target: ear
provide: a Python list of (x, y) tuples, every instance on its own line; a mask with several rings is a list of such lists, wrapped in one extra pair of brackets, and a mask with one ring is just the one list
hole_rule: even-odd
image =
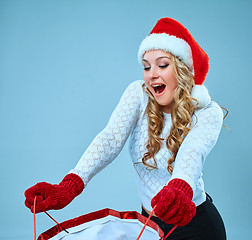
[[(197, 107), (198, 108), (203, 108), (207, 106), (211, 101), (211, 98), (206, 87), (203, 85), (196, 85), (192, 88), (191, 97), (192, 97), (198, 100), (199, 104)], [(195, 101), (193, 101), (194, 106), (198, 103)]]

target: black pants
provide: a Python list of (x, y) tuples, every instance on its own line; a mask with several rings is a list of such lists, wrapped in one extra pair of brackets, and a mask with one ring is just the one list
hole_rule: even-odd
[[(189, 224), (181, 227), (177, 227), (167, 239), (168, 240), (226, 240), (226, 234), (224, 224), (220, 215), (218, 211), (212, 202), (211, 196), (207, 195), (206, 201), (197, 207), (196, 214)], [(158, 224), (161, 229), (163, 230), (165, 235), (175, 226), (171, 224), (166, 224), (165, 222), (156, 217), (151, 216), (151, 220)], [(142, 208), (142, 213), (145, 217), (149, 216), (147, 212)]]

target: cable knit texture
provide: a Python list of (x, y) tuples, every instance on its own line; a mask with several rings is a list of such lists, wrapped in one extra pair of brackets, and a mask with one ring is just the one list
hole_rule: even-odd
[(55, 210), (64, 208), (66, 206), (77, 196), (82, 192), (84, 188), (84, 184), (82, 180), (78, 175), (74, 174), (67, 174), (64, 178), (58, 185), (55, 184), (53, 185), (49, 183), (43, 182), (38, 183), (34, 186), (30, 188), (25, 191), (25, 198), (26, 196), (25, 205), (33, 212), (34, 199), (37, 195), (37, 200), (35, 212), (37, 213), (53, 209)]
[(156, 206), (154, 211), (155, 215), (164, 221), (169, 224), (173, 224), (177, 226), (183, 226), (189, 223), (195, 215), (196, 211), (196, 205), (191, 201), (193, 196), (193, 192), (189, 184), (183, 180), (179, 179), (174, 179), (169, 182), (167, 186), (164, 186), (158, 194), (152, 199), (151, 203), (152, 207)]
[[(145, 208), (150, 211), (152, 210), (151, 203), (151, 199), (171, 180), (177, 178), (186, 181), (192, 189), (193, 193), (193, 202), (198, 205), (205, 201), (205, 196), (204, 185), (202, 177), (202, 171), (205, 160), (208, 154), (214, 146), (218, 138), (222, 126), (223, 118), (223, 113), (220, 107), (216, 102), (212, 101), (204, 108), (196, 109), (192, 119), (192, 129), (185, 138), (179, 149), (174, 163), (173, 164), (174, 170), (171, 176), (167, 170), (167, 161), (172, 155), (165, 145), (165, 140), (159, 151), (155, 157), (157, 164), (157, 169), (151, 170), (142, 163), (142, 158), (146, 151), (146, 146), (148, 139), (148, 118), (145, 112), (148, 101), (148, 96), (142, 88), (143, 80), (138, 80), (129, 84), (112, 114), (105, 128), (97, 135), (83, 154), (76, 166), (70, 173), (78, 174), (83, 180), (86, 187), (92, 177), (104, 168), (115, 159), (122, 149), (129, 136), (130, 136), (129, 149), (132, 162), (135, 169), (138, 180), (138, 184), (140, 199)], [(165, 124), (162, 133), (160, 137), (166, 139), (168, 137), (172, 123), (170, 114), (165, 114)], [(147, 161), (153, 166), (154, 162), (152, 158)], [(118, 169), (118, 171), (123, 171), (123, 169)]]

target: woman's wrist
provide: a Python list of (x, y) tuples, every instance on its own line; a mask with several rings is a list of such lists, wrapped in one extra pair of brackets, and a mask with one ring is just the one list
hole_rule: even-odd
[(173, 179), (168, 183), (169, 188), (170, 187), (172, 187), (180, 190), (192, 200), (193, 196), (193, 191), (190, 185), (184, 180), (177, 178)]
[(59, 185), (69, 188), (71, 188), (76, 196), (78, 196), (83, 190), (85, 186), (84, 187), (84, 183), (80, 176), (77, 176), (79, 175), (72, 173), (68, 173), (63, 179)]

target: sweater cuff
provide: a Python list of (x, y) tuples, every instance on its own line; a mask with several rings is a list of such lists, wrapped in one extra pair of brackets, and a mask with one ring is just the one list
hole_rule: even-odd
[(182, 191), (183, 192), (192, 200), (193, 196), (193, 191), (190, 185), (185, 181), (181, 179), (177, 178), (176, 178), (172, 180), (168, 183), (169, 188), (170, 187), (173, 187)]
[(76, 196), (80, 194), (81, 194), (81, 193), (83, 190), (85, 186), (84, 187), (84, 183), (80, 176), (76, 175), (78, 174), (71, 173), (69, 174), (67, 174), (62, 181), (62, 183), (66, 181), (70, 181), (74, 182), (75, 189), (76, 193)]

